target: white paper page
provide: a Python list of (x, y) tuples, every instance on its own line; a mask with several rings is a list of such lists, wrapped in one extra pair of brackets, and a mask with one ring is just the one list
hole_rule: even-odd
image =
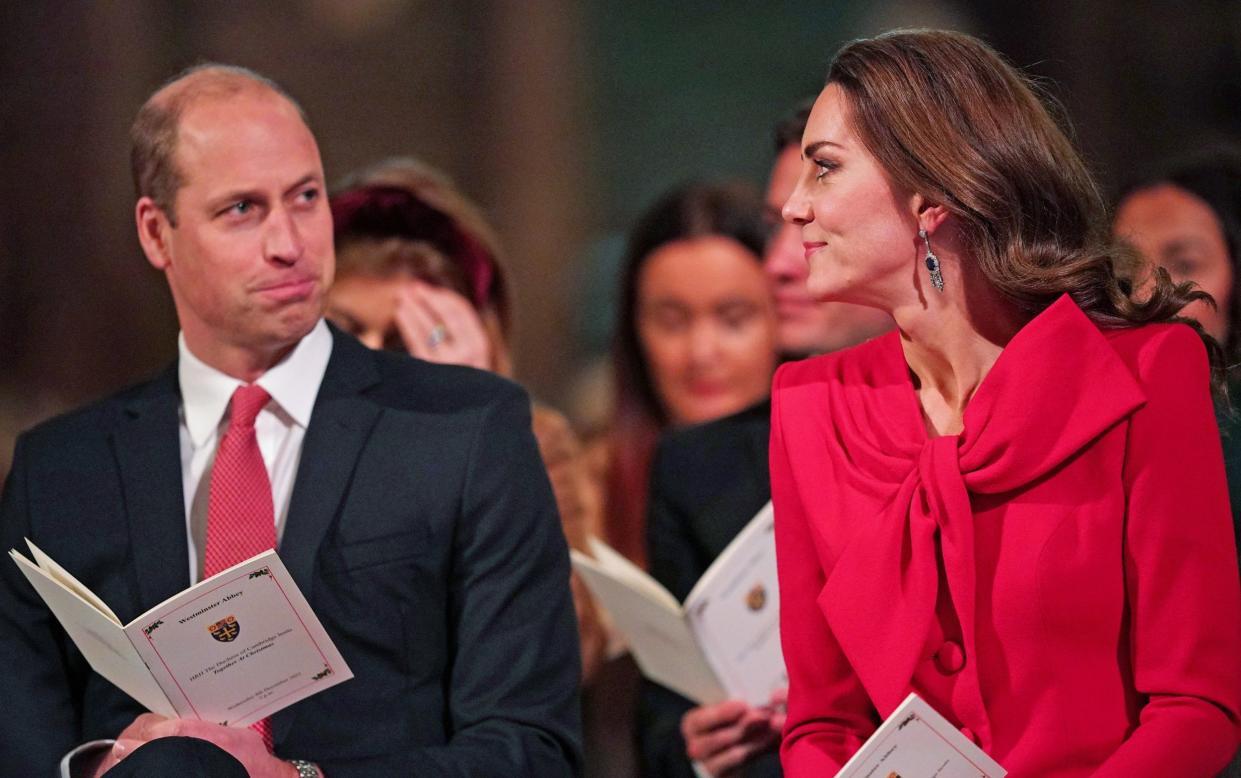
[(740, 554), (748, 554), (756, 542), (763, 543), (767, 534), (774, 531), (774, 507), (772, 502), (768, 501), (722, 551), (707, 569), (686, 597), (685, 604), (687, 608), (694, 602), (701, 589), (711, 586), (714, 578), (734, 565), (733, 559)]
[(115, 622), (117, 626), (122, 626), (120, 620), (104, 602), (27, 538), (26, 542), (33, 556), (35, 562), (54, 579), (61, 583)]
[(664, 587), (650, 575), (599, 539), (592, 536), (587, 539), (593, 557), (591, 561), (602, 568), (612, 577), (642, 592), (669, 609), (681, 612), (681, 603)]
[(779, 600), (774, 535), (774, 513), (769, 502), (729, 545), (690, 593), (685, 605), (691, 626), (709, 662), (731, 696), (742, 699), (756, 708), (768, 704), (772, 693), (788, 685), (779, 632)]
[(837, 774), (836, 778), (888, 778), (894, 775), (900, 778), (1003, 778), (1008, 772), (973, 743), (927, 703), (915, 694), (910, 694)]
[[(111, 613), (100, 612), (95, 605), (53, 578), (50, 573), (32, 563), (19, 553), (11, 550), (10, 555), (39, 594), (94, 670), (152, 712), (169, 717), (176, 715), (176, 711)], [(12, 668), (11, 672), (22, 672), (23, 668)]]
[(209, 578), (142, 615), (125, 629), (180, 716), (243, 727), (324, 689), (351, 678), (352, 674), (275, 552), (267, 551)]
[(671, 604), (638, 589), (589, 556), (574, 550), (571, 555), (574, 568), (611, 617), (613, 621), (627, 640), (636, 662), (645, 676), (700, 704), (716, 703), (727, 699), (724, 688), (706, 660), (695, 639), (675, 598), (668, 594)]

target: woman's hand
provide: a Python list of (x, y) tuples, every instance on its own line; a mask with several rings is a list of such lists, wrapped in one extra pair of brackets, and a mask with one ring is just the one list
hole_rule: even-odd
[(692, 709), (682, 719), (682, 730), (689, 758), (698, 762), (710, 775), (722, 778), (735, 774), (738, 769), (753, 757), (777, 747), (786, 717), (787, 689), (781, 689), (773, 694), (769, 705), (762, 708), (753, 708), (738, 699)]
[(492, 348), (480, 316), (467, 299), (452, 290), (435, 286), (419, 280), (411, 280), (400, 288), (394, 322), (410, 355), (432, 362), (463, 365), (489, 370), (493, 369)]

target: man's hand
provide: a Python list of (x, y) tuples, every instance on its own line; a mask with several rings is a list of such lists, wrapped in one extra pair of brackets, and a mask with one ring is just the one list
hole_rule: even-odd
[(769, 705), (762, 708), (753, 708), (739, 700), (694, 708), (684, 715), (681, 726), (688, 757), (698, 762), (710, 774), (719, 778), (735, 775), (739, 768), (752, 758), (777, 747), (786, 718), (787, 689), (780, 689), (772, 695)]
[(95, 774), (97, 778), (145, 743), (158, 738), (175, 736), (192, 737), (211, 742), (239, 760), (252, 778), (297, 778), (296, 768), (268, 752), (259, 734), (250, 728), (231, 728), (191, 719), (170, 719), (149, 713), (138, 716), (119, 736), (110, 753), (102, 760)]

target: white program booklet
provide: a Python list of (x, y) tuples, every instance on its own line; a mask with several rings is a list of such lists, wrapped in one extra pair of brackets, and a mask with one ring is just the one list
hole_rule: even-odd
[(779, 640), (779, 610), (774, 537), (774, 515), (769, 502), (723, 551), (690, 592), (683, 605), (649, 575), (599, 540), (591, 538), (592, 556), (573, 551), (573, 566), (604, 607), (626, 639), (642, 674), (697, 703), (706, 705), (737, 697), (758, 708), (767, 704), (773, 691), (788, 684)]
[(836, 778), (1002, 778), (1008, 772), (984, 752), (918, 695), (911, 693), (886, 720), (837, 774)]
[(230, 726), (246, 726), (311, 695), (351, 678), (352, 673), (273, 549), (210, 577), (151, 609), (126, 625), (93, 593), (27, 539), (34, 562), (12, 549), (10, 554), (94, 670), (153, 712), (168, 717), (192, 718)]

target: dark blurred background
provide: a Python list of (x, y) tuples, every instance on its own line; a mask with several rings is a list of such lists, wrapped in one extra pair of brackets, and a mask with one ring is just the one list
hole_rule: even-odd
[(901, 26), (948, 26), (980, 35), (1044, 83), (1067, 107), (1086, 157), (1108, 188), (1172, 152), (1219, 139), (1241, 140), (1241, 1), (1178, 2), (981, 0), (626, 2), (622, 0), (279, 0), (219, 3), (148, 0), (14, 2), (0, 6), (0, 473), (6, 471), (14, 434), (43, 417), (151, 374), (175, 355), (175, 319), (162, 278), (145, 263), (134, 235), (126, 133), (137, 106), (162, 80), (204, 58), (249, 66), (274, 78), (302, 102), (317, 133), (330, 179), (387, 155), (414, 154), (448, 171), (466, 193), (483, 204), (504, 240), (515, 288), (517, 375), (537, 396), (568, 407), (584, 425), (596, 411), (576, 397), (593, 397), (587, 366), (607, 346), (613, 274), (624, 231), (638, 212), (666, 187), (690, 177), (735, 177), (761, 184), (771, 157), (770, 125), (797, 102), (819, 90), (831, 53), (847, 39)]

